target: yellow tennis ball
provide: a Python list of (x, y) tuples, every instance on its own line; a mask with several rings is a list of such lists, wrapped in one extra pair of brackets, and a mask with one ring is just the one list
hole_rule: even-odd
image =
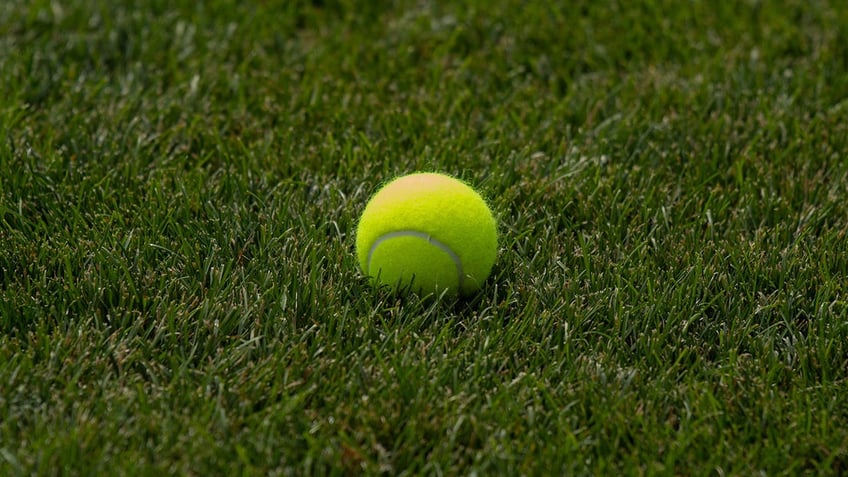
[(363, 272), (379, 285), (389, 285), (397, 290), (407, 288), (422, 293), (469, 294), (479, 289), (490, 273), (497, 256), (497, 228), (493, 214), (482, 197), (465, 183), (446, 175), (434, 173), (416, 173), (395, 179), (378, 191), (369, 201), (358, 223), (356, 242), (358, 261)]

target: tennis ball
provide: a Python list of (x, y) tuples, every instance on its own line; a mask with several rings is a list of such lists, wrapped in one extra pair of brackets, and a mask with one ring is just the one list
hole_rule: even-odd
[(409, 289), (421, 293), (469, 294), (479, 289), (490, 273), (497, 256), (497, 235), (496, 222), (484, 199), (468, 185), (454, 178), (439, 173), (415, 173), (395, 179), (379, 190), (369, 201), (358, 223), (356, 242), (357, 257), (362, 271), (377, 285), (388, 285), (396, 290)]

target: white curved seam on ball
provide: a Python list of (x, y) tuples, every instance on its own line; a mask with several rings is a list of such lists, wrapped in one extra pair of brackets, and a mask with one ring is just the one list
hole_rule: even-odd
[(461, 261), (458, 255), (448, 246), (426, 233), (414, 230), (399, 230), (384, 234), (377, 238), (369, 249), (367, 260), (368, 272), (370, 276), (371, 268), (371, 263), (373, 255), (377, 247), (383, 242), (392, 238), (405, 237), (415, 237), (425, 240), (430, 244), (435, 246), (447, 254), (452, 260), (457, 268), (458, 276), (458, 289), (461, 290), (463, 283), (463, 269)]

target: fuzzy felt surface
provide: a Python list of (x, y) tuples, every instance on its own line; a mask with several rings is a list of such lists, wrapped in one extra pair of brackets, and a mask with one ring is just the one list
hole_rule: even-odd
[(388, 285), (398, 290), (409, 288), (415, 292), (424, 294), (431, 293), (439, 294), (445, 291), (450, 294), (456, 294), (460, 288), (462, 269), (445, 250), (435, 245), (429, 240), (418, 235), (396, 235), (382, 241), (375, 247), (371, 248), (372, 252), (367, 267), (370, 276), (380, 284)]
[[(497, 226), (491, 211), (482, 197), (468, 185), (454, 178), (439, 173), (417, 173), (395, 179), (377, 192), (367, 204), (358, 224), (356, 243), (358, 261), (363, 272), (382, 283), (393, 286), (406, 285), (413, 275), (423, 291), (446, 289), (451, 293), (468, 294), (477, 290), (489, 275), (497, 257)], [(382, 237), (399, 231), (414, 231), (416, 236), (398, 237), (380, 241)], [(445, 251), (445, 247), (451, 250), (460, 263), (459, 267)], [(434, 239), (440, 246), (427, 243), (426, 236)]]

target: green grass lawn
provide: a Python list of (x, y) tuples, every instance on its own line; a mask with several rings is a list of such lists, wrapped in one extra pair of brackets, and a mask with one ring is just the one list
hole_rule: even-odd
[[(5, 0), (0, 3), (0, 475), (618, 475), (836, 475), (848, 472), (848, 8), (837, 0), (385, 1), (91, 1)], [(462, 300), (435, 300), (374, 289), (356, 268), (355, 224), (370, 195), (387, 179), (419, 170), (441, 171), (468, 181), (488, 199), (499, 221), (500, 250), (493, 274), (478, 294)]]

